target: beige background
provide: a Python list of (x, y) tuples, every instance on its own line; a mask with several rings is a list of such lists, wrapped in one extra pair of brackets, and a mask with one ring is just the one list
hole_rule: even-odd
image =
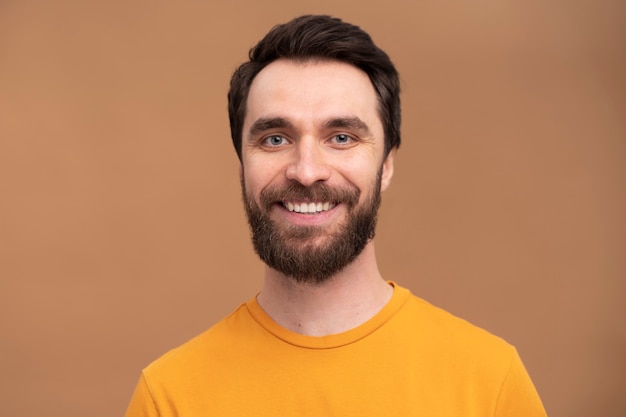
[(623, 1), (516, 0), (504, 1), (318, 1), (234, 1), (218, 7), (213, 2), (97, 1), (0, 1), (0, 416), (121, 416), (140, 372), (151, 360), (203, 330), (257, 292), (262, 268), (251, 251), (239, 195), (237, 160), (230, 144), (225, 98), (229, 76), (251, 46), (274, 24), (306, 12), (331, 13), (363, 26), (391, 56), (402, 74), (404, 114), (403, 137), (394, 182), (384, 198), (377, 243), (382, 273), (425, 298), (501, 336), (517, 346), (551, 416), (623, 416), (626, 410), (625, 250), (626, 246), (626, 7)]

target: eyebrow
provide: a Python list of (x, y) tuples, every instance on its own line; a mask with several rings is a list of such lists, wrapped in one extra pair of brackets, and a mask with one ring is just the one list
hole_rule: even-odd
[(269, 118), (261, 118), (255, 121), (252, 125), (249, 130), (249, 137), (253, 137), (258, 135), (268, 130), (282, 128), (288, 128), (292, 127), (291, 123), (287, 120), (283, 118), (279, 117), (273, 117)]
[(370, 130), (367, 124), (357, 117), (341, 117), (327, 120), (324, 124), (324, 128), (329, 129), (334, 129), (338, 128), (361, 132), (363, 134), (370, 135)]
[[(324, 129), (345, 129), (359, 132), (365, 135), (371, 135), (370, 130), (367, 124), (357, 117), (337, 117), (326, 120), (323, 124)], [(285, 129), (292, 128), (292, 124), (287, 119), (280, 117), (270, 117), (266, 118), (260, 118), (253, 123), (249, 130), (248, 136), (251, 138), (256, 136), (266, 131), (274, 129)]]

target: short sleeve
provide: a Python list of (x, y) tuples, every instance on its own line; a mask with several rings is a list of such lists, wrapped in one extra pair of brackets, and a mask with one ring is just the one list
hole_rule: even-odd
[(516, 351), (511, 361), (509, 370), (503, 383), (498, 398), (494, 415), (496, 417), (546, 417), (546, 412), (539, 396), (517, 352)]
[(160, 417), (156, 407), (143, 373), (142, 374), (136, 387), (126, 412), (125, 417)]

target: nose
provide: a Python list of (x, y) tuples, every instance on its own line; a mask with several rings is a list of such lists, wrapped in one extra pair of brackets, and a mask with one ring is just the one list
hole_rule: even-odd
[(290, 180), (296, 181), (305, 186), (312, 186), (315, 182), (328, 180), (331, 172), (326, 160), (322, 146), (315, 140), (302, 138), (296, 145), (293, 150), (293, 154), (286, 170), (286, 177)]

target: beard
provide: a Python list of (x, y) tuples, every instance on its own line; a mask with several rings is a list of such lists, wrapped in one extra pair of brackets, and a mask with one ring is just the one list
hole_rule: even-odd
[[(380, 170), (371, 190), (370, 196), (358, 207), (360, 192), (354, 185), (342, 188), (332, 188), (322, 183), (316, 183), (308, 188), (295, 182), (283, 187), (265, 187), (260, 194), (260, 205), (247, 193), (242, 175), (241, 182), (244, 205), (251, 231), (254, 250), (265, 264), (298, 282), (318, 285), (325, 282), (353, 261), (362, 251), (370, 240), (374, 238), (378, 211), (381, 201), (381, 178), (382, 170)], [(326, 201), (339, 203), (347, 207), (346, 220), (331, 232), (324, 226), (279, 225), (269, 217), (274, 204), (282, 204), (281, 201)]]

